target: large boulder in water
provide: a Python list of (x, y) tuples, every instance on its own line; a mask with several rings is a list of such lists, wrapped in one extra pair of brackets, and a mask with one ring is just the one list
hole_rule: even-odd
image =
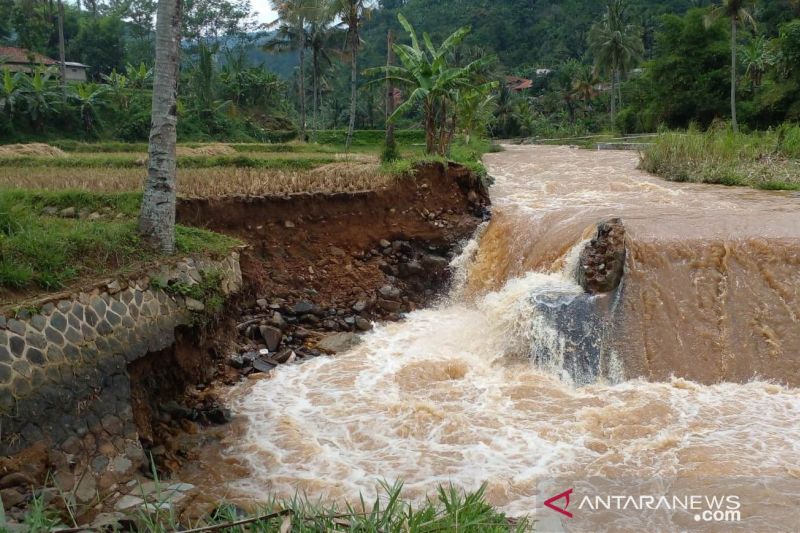
[(589, 293), (594, 294), (611, 292), (618, 287), (622, 279), (626, 254), (625, 243), (625, 228), (621, 218), (613, 218), (598, 224), (596, 234), (581, 252), (576, 276), (579, 284)]

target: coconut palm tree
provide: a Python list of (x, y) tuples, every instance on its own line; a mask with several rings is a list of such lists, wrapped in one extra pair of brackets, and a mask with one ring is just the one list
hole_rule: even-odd
[(311, 53), (313, 93), (312, 100), (312, 124), (315, 129), (319, 127), (318, 118), (320, 112), (321, 88), (323, 72), (323, 65), (331, 66), (331, 52), (334, 48), (334, 38), (339, 31), (333, 24), (336, 18), (335, 4), (331, 4), (328, 0), (312, 0), (309, 13), (309, 25), (307, 31), (307, 42)]
[(346, 142), (346, 149), (349, 150), (352, 142), (357, 110), (357, 97), (358, 53), (361, 43), (360, 31), (362, 23), (371, 13), (368, 0), (334, 0), (338, 14), (342, 20), (342, 24), (346, 27), (346, 47), (350, 53), (351, 76), (350, 81), (350, 112)]
[(279, 17), (274, 23), (264, 25), (265, 29), (275, 29), (275, 33), (263, 46), (264, 50), (270, 52), (290, 52), (297, 51), (299, 55), (299, 75), (298, 84), (300, 115), (300, 133), (301, 139), (305, 140), (306, 124), (305, 54), (308, 44), (308, 38), (306, 24), (313, 9), (312, 0), (270, 0), (273, 8), (278, 13)]
[(708, 28), (721, 18), (728, 18), (730, 22), (731, 75), (730, 90), (731, 118), (733, 130), (738, 133), (736, 98), (737, 72), (737, 32), (739, 25), (750, 25), (755, 29), (756, 23), (752, 15), (746, 8), (752, 4), (752, 0), (722, 0), (720, 4), (714, 6), (706, 17), (704, 22)]
[(619, 88), (621, 80), (635, 65), (641, 58), (644, 52), (641, 28), (628, 22), (626, 13), (627, 5), (626, 0), (612, 0), (608, 5), (602, 20), (591, 27), (589, 34), (589, 43), (594, 55), (596, 68), (601, 72), (611, 76), (611, 122), (615, 122), (617, 104), (621, 102), (621, 92)]
[(456, 124), (456, 99), (458, 91), (471, 90), (483, 90), (487, 87), (495, 87), (496, 83), (480, 84), (474, 83), (476, 73), (486, 66), (493, 59), (486, 57), (476, 60), (462, 67), (454, 67), (448, 63), (448, 58), (453, 49), (460, 44), (470, 32), (470, 27), (463, 27), (452, 34), (438, 47), (434, 46), (428, 34), (423, 35), (425, 50), (421, 47), (416, 32), (401, 13), (398, 19), (411, 38), (412, 45), (394, 45), (394, 51), (403, 66), (384, 66), (366, 70), (366, 74), (384, 74), (383, 82), (389, 81), (407, 88), (410, 92), (409, 96), (394, 112), (388, 120), (393, 121), (419, 104), (422, 105), (426, 135), (426, 153), (432, 154), (446, 155)]
[(181, 0), (158, 0), (156, 31), (156, 55), (153, 86), (148, 173), (145, 184), (139, 221), (139, 231), (144, 239), (165, 253), (173, 253), (175, 249), (176, 171), (177, 161), (176, 150), (177, 102), (178, 78), (180, 63), (181, 19)]

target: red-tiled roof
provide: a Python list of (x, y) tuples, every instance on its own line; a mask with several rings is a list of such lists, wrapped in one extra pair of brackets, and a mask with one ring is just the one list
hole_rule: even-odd
[(514, 76), (507, 76), (506, 81), (509, 88), (513, 91), (521, 91), (527, 89), (533, 88), (533, 81), (531, 80)]
[(45, 56), (34, 52), (32, 53), (25, 49), (13, 47), (0, 47), (0, 63), (18, 63), (27, 64), (31, 63), (31, 55), (35, 64), (53, 65), (57, 63), (56, 61)]

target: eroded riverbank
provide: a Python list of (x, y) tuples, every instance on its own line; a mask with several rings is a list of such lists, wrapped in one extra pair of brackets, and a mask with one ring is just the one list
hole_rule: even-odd
[[(221, 464), (217, 451), (241, 431), (228, 410), (218, 402), (226, 387), (247, 376), (252, 380), (266, 377), (274, 366), (295, 364), (349, 348), (378, 321), (390, 321), (433, 300), (450, 277), (449, 262), (488, 214), (485, 186), (462, 167), (437, 165), (420, 166), (414, 175), (396, 179), (392, 185), (377, 190), (354, 193), (180, 201), (178, 221), (235, 235), (248, 245), (236, 254), (237, 291), (234, 296), (216, 286), (216, 269), (200, 275), (178, 265), (163, 265), (170, 275), (154, 273), (142, 282), (108, 281), (90, 294), (99, 301), (91, 305), (109, 316), (99, 337), (81, 338), (86, 353), (96, 353), (101, 343), (113, 352), (114, 376), (103, 374), (106, 367), (86, 359), (82, 367), (96, 382), (81, 381), (90, 399), (76, 398), (76, 409), (62, 405), (69, 427), (35, 433), (26, 429), (25, 438), (41, 440), (29, 449), (24, 441), (6, 439), (14, 454), (0, 462), (3, 501), (12, 520), (21, 520), (35, 497), (83, 523), (109, 519), (108, 512), (134, 514), (151, 505), (160, 488), (171, 495), (161, 511), (211, 512), (229, 493), (213, 490), (215, 483), (238, 473), (236, 460)], [(148, 306), (147, 314), (186, 308), (181, 328), (171, 330), (166, 316), (156, 316), (158, 328), (136, 345), (136, 354), (125, 354), (125, 342), (106, 343), (102, 335), (127, 334), (131, 318), (119, 319), (120, 297), (133, 301), (140, 284), (158, 291), (158, 312)], [(32, 397), (27, 413), (46, 413), (55, 397), (48, 388), (40, 404)], [(64, 300), (45, 309), (60, 326), (61, 314), (80, 305)], [(63, 443), (55, 438), (75, 424), (77, 435)], [(42, 414), (34, 426), (50, 427)], [(26, 327), (12, 319), (9, 328)], [(119, 404), (102, 400), (113, 394)], [(155, 473), (161, 481), (147, 481)], [(124, 439), (113, 434), (119, 427)], [(195, 481), (196, 487), (178, 482)], [(11, 416), (24, 417), (19, 409)]]

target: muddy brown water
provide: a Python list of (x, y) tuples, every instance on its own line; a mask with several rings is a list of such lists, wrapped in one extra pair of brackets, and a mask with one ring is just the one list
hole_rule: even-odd
[[(404, 480), (406, 497), (420, 500), (447, 482), (472, 490), (486, 482), (488, 500), (512, 515), (534, 515), (538, 531), (800, 531), (800, 390), (794, 387), (800, 379), (799, 285), (800, 201), (787, 194), (665, 182), (637, 170), (635, 152), (591, 152), (559, 147), (508, 147), (506, 152), (487, 156), (488, 168), (497, 181), (492, 190), (494, 217), (454, 264), (456, 278), (450, 298), (435, 308), (414, 312), (403, 322), (379, 326), (349, 353), (276, 370), (272, 378), (245, 384), (232, 391), (229, 401), (243, 421), (243, 432), (228, 448), (229, 457), (243, 464), (247, 474), (227, 486), (231, 491), (257, 499), (306, 493), (312, 499), (354, 501), (360, 493), (372, 499), (380, 480)], [(624, 285), (614, 294), (588, 300), (572, 279), (580, 246), (600, 219), (620, 215), (626, 225), (628, 253)], [(565, 363), (584, 349), (599, 360), (594, 372), (579, 374)], [(542, 505), (545, 499), (571, 488), (570, 517)], [(608, 497), (636, 496), (621, 508)]]

